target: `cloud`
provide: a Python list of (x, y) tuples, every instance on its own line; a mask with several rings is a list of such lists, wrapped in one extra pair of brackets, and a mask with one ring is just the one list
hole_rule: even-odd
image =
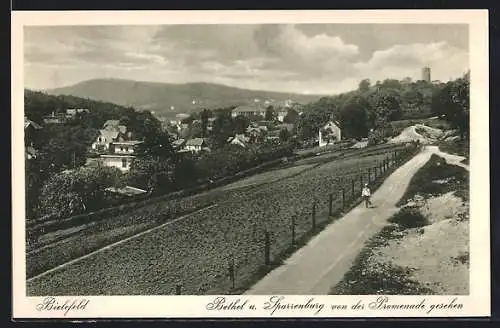
[[(229, 84), (238, 87), (281, 91), (319, 93), (335, 93), (355, 88), (361, 79), (381, 80), (388, 78), (419, 77), (421, 66), (431, 65), (433, 78), (445, 80), (458, 76), (468, 68), (468, 50), (456, 44), (459, 39), (455, 30), (434, 29), (440, 33), (429, 33), (429, 28), (412, 27), (410, 34), (405, 34), (404, 28), (353, 25), (349, 27), (342, 24), (320, 25), (265, 25), (178, 25), (156, 26), (79, 26), (33, 27), (25, 28), (25, 80), (28, 87), (47, 88), (74, 83), (85, 79), (107, 77), (175, 83), (196, 82), (209, 82)], [(58, 75), (59, 79), (52, 79), (52, 75)]]
[(308, 36), (294, 25), (264, 25), (255, 31), (254, 36), (254, 40), (263, 52), (272, 57), (279, 59), (273, 64), (281, 68), (301, 73), (304, 79), (314, 76), (321, 76), (332, 73), (339, 74), (347, 74), (351, 71), (349, 63), (354, 60), (359, 51), (358, 46), (353, 44), (347, 44), (338, 36), (331, 36), (324, 34), (325, 33), (312, 36)]
[(430, 66), (436, 79), (440, 79), (444, 80), (454, 76), (458, 76), (464, 73), (469, 67), (468, 59), (468, 52), (450, 45), (444, 41), (439, 42), (425, 43), (417, 43), (405, 45), (395, 45), (389, 48), (375, 51), (369, 60), (364, 62), (359, 62), (353, 65), (359, 71), (357, 75), (364, 76), (369, 76), (378, 79), (383, 79), (384, 77), (401, 78), (408, 76), (416, 79), (420, 78), (420, 68), (426, 66)]

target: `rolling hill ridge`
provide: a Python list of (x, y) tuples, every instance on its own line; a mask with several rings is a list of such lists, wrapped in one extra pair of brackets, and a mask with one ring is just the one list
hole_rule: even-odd
[[(173, 116), (178, 113), (183, 113), (195, 111), (205, 108), (213, 109), (238, 105), (248, 105), (253, 104), (263, 106), (266, 100), (272, 105), (277, 105), (289, 99), (301, 103), (306, 103), (318, 100), (323, 95), (307, 95), (242, 89), (218, 84), (206, 83), (195, 83), (177, 84), (150, 82), (116, 79), (92, 79), (73, 85), (44, 91), (53, 95), (67, 95), (114, 103), (124, 106), (132, 106), (139, 109), (148, 110), (164, 116)], [(257, 104), (254, 99), (260, 99)]]

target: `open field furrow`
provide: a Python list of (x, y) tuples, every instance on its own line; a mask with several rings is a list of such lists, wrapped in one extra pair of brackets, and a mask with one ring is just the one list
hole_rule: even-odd
[(353, 183), (356, 194), (361, 186), (360, 175), (377, 166), (392, 154), (387, 149), (376, 155), (340, 159), (263, 186), (258, 188), (242, 188), (226, 193), (218, 201), (218, 206), (194, 213), (178, 221), (122, 243), (117, 247), (111, 247), (54, 271), (47, 275), (30, 280), (27, 289), (29, 295), (41, 295), (49, 293), (55, 295), (104, 295), (173, 294), (178, 284), (182, 284), (182, 292), (189, 294), (226, 293), (233, 289), (231, 280), (228, 276), (228, 264), (234, 263), (235, 272), (234, 279), (235, 288), (242, 288), (251, 277), (264, 265), (265, 243), (265, 234), (268, 233), (270, 244), (270, 261), (277, 261), (284, 250), (290, 246), (292, 235), (291, 223), (293, 217), (295, 221), (295, 238), (299, 239), (311, 230), (311, 213), (315, 202), (316, 222), (319, 225), (328, 218), (329, 195), (332, 194), (332, 205), (336, 211), (342, 204), (340, 193), (350, 194)]

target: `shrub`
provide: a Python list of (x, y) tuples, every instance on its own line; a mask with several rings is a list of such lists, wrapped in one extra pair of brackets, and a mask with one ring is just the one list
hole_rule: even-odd
[(115, 168), (98, 166), (100, 167), (90, 168), (83, 167), (70, 171), (57, 174), (48, 179), (42, 188), (42, 193), (40, 197), (40, 206), (44, 214), (51, 214), (61, 218), (81, 213), (85, 211), (103, 207), (106, 202), (106, 194), (105, 189), (109, 187), (118, 187), (122, 185), (121, 172)]
[(368, 140), (368, 144), (369, 146), (381, 144), (388, 142), (388, 138), (392, 137), (392, 129), (389, 125), (388, 127), (378, 129), (373, 131), (369, 133)]
[(428, 225), (429, 223), (426, 217), (422, 215), (418, 209), (413, 207), (405, 207), (395, 214), (387, 221), (397, 224), (405, 229), (421, 227)]

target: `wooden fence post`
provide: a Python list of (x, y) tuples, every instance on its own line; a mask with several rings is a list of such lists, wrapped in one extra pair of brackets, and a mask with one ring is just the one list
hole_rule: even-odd
[(346, 206), (345, 205), (345, 190), (343, 187), (342, 192), (342, 207), (344, 210)]
[(228, 269), (229, 273), (229, 277), (232, 285), (232, 289), (236, 288), (235, 287), (235, 278), (234, 257), (231, 253), (230, 256)]
[(371, 181), (371, 170), (372, 169), (368, 168), (368, 183), (372, 182)]
[(360, 188), (363, 188), (363, 175), (361, 172), (360, 177)]
[(265, 255), (265, 265), (269, 265), (270, 261), (270, 239), (269, 232), (267, 231), (265, 231), (265, 251), (264, 257)]
[(296, 235), (295, 228), (296, 223), (295, 220), (295, 215), (292, 215), (292, 221), (291, 225), (292, 233), (292, 245), (295, 244), (295, 233)]
[(181, 290), (182, 286), (179, 282), (176, 286), (176, 295), (181, 295)]
[(329, 216), (332, 216), (333, 208), (332, 209), (333, 205), (333, 195), (331, 192), (329, 195)]
[(354, 199), (355, 193), (355, 184), (354, 179), (351, 179), (351, 184), (352, 196)]
[(312, 208), (312, 229), (315, 230), (316, 228), (316, 200), (314, 200)]

